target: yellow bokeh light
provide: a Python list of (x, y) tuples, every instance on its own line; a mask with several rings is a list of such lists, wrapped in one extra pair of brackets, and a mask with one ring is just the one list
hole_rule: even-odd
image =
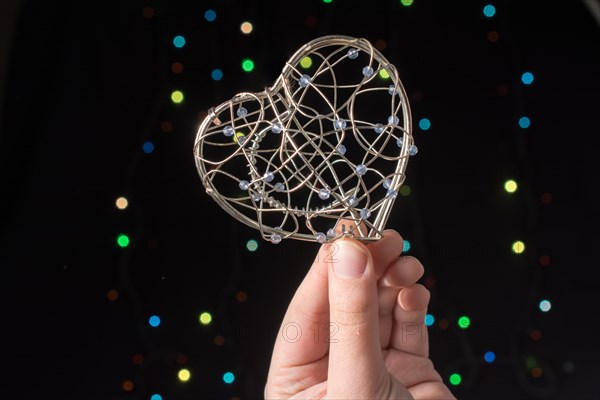
[(311, 67), (313, 62), (312, 61), (311, 57), (307, 56), (303, 58), (302, 58), (300, 62), (301, 67), (305, 68), (306, 69)]
[(379, 72), (379, 76), (383, 79), (388, 79), (391, 77), (386, 69), (381, 69)]
[(245, 138), (245, 134), (241, 132), (236, 132), (236, 133), (233, 137), (233, 141), (237, 143), (239, 139), (243, 140), (241, 142), (243, 145), (244, 139), (240, 139), (242, 138)]
[(200, 314), (199, 319), (200, 323), (204, 325), (207, 325), (211, 323), (212, 319), (212, 315), (208, 312), (204, 312)]
[(249, 34), (253, 31), (253, 27), (252, 23), (246, 21), (242, 23), (240, 27), (242, 33), (245, 34)]
[(173, 91), (171, 95), (171, 99), (174, 103), (178, 104), (182, 102), (184, 98), (184, 96), (182, 92), (178, 90), (174, 91)]
[(119, 197), (116, 201), (116, 205), (118, 209), (123, 210), (127, 208), (128, 204), (128, 200), (124, 197)]
[(505, 190), (509, 193), (513, 193), (517, 190), (518, 186), (515, 180), (510, 179), (512, 180), (507, 180), (504, 185)]
[(182, 382), (186, 382), (190, 379), (191, 375), (189, 370), (185, 369), (181, 369), (178, 373), (178, 377)]
[(512, 250), (515, 254), (519, 254), (523, 253), (525, 249), (525, 245), (524, 242), (520, 241), (515, 241), (512, 246)]

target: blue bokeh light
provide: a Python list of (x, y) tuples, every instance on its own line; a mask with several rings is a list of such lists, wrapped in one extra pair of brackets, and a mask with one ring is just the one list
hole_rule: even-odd
[(435, 322), (435, 319), (433, 315), (431, 314), (426, 314), (424, 322), (425, 322), (425, 325), (429, 327), (430, 326)]
[(496, 357), (495, 353), (491, 351), (487, 351), (484, 355), (484, 359), (487, 363), (491, 363), (495, 361)]
[(530, 72), (525, 72), (524, 74), (523, 72), (521, 79), (524, 85), (529, 85), (533, 82), (534, 78), (533, 74)]
[(232, 384), (235, 379), (235, 375), (231, 372), (225, 372), (223, 376), (223, 381), (227, 384)]
[(217, 15), (215, 10), (209, 9), (204, 13), (204, 17), (208, 22), (212, 22), (216, 19)]
[(185, 38), (183, 36), (179, 35), (178, 35), (173, 38), (173, 45), (177, 48), (181, 48), (185, 46), (186, 42)]
[(488, 4), (483, 8), (483, 12), (484, 16), (490, 18), (494, 16), (496, 12), (496, 8), (491, 4)]
[(419, 121), (419, 125), (420, 129), (425, 131), (426, 130), (430, 129), (431, 125), (431, 121), (427, 118), (423, 118)]
[(518, 123), (521, 128), (526, 129), (531, 125), (531, 121), (528, 117), (524, 116), (520, 118)]
[(148, 154), (152, 153), (154, 150), (154, 144), (150, 141), (146, 141), (145, 143), (144, 141), (142, 148), (145, 153)]
[(161, 322), (160, 317), (154, 315), (150, 317), (148, 321), (151, 326), (153, 327), (157, 327), (159, 326)]
[(223, 73), (222, 70), (221, 70), (217, 68), (217, 69), (212, 70), (211, 74), (211, 78), (216, 81), (220, 81), (223, 77)]

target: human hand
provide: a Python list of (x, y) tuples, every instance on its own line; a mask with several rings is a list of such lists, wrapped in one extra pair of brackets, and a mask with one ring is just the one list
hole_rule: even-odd
[(428, 357), (428, 339), (424, 320), (430, 295), (426, 288), (416, 282), (424, 273), (423, 265), (413, 256), (400, 256), (403, 245), (402, 237), (394, 230), (385, 230), (382, 240), (366, 245), (352, 239), (342, 239), (322, 246), (316, 260), (296, 292), (285, 314), (281, 331), (276, 340), (265, 390), (265, 398), (270, 399), (437, 399), (455, 399)]

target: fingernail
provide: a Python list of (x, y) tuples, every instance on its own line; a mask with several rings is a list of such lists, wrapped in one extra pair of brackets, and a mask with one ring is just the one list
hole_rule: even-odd
[(348, 240), (342, 240), (335, 243), (339, 246), (339, 251), (333, 255), (332, 260), (334, 263), (333, 268), (337, 276), (344, 279), (352, 279), (360, 277), (365, 274), (367, 263), (367, 257), (363, 250)]

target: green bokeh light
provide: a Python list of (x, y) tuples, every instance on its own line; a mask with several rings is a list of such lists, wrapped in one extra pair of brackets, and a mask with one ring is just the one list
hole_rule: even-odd
[(460, 328), (465, 329), (466, 329), (470, 326), (471, 322), (469, 317), (465, 316), (461, 316), (458, 320), (458, 324)]
[(125, 234), (119, 234), (117, 237), (117, 244), (122, 248), (128, 247), (129, 243), (130, 245), (130, 240), (128, 236)]
[(246, 247), (248, 251), (253, 252), (257, 250), (258, 248), (258, 243), (256, 240), (252, 239), (246, 243)]
[(449, 382), (453, 385), (458, 385), (461, 383), (462, 379), (461, 375), (457, 373), (452, 373), (449, 378)]
[(241, 64), (242, 68), (245, 72), (249, 72), (253, 71), (255, 66), (254, 61), (248, 58), (244, 59), (243, 59)]

